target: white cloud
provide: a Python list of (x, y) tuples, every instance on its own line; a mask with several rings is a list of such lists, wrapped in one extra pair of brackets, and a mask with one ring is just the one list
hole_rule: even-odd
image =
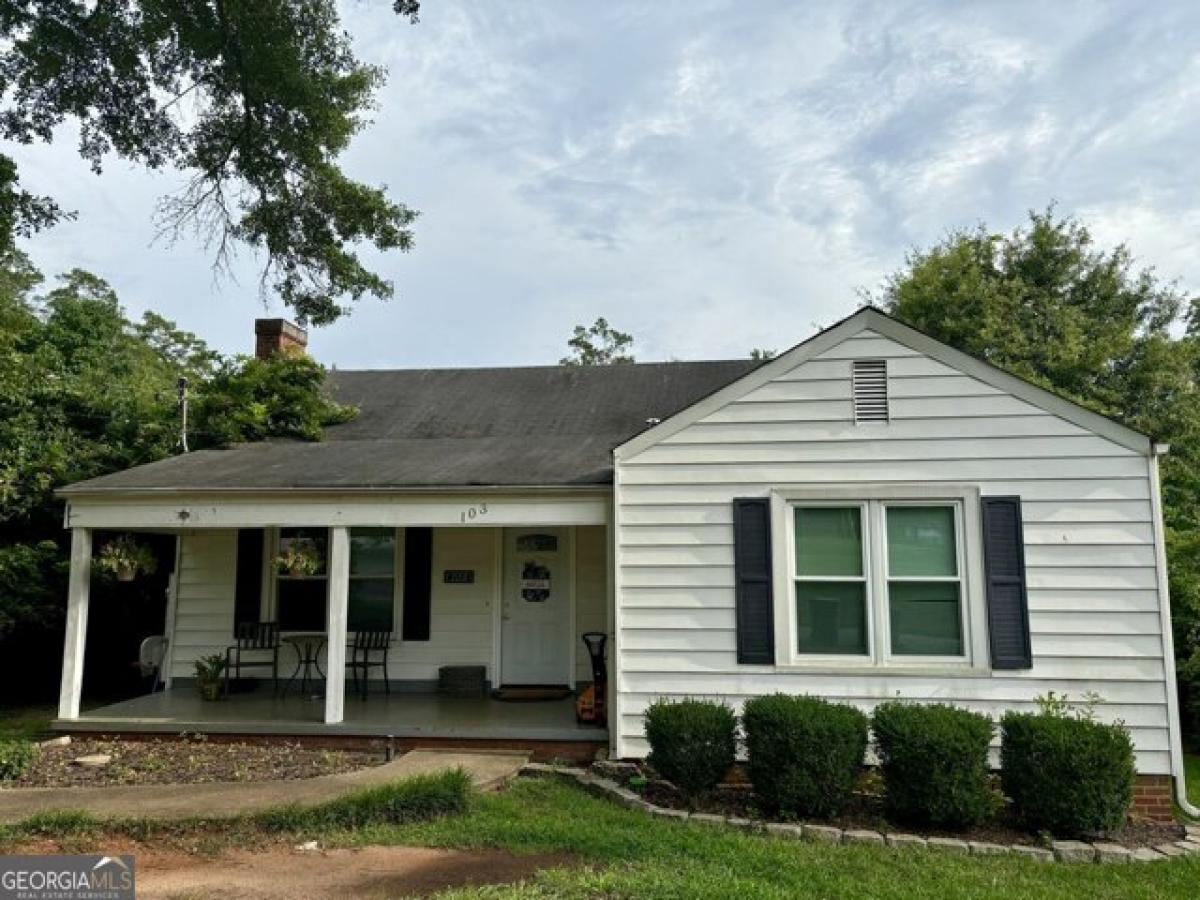
[[(785, 347), (854, 308), (857, 287), (872, 287), (902, 263), (905, 250), (982, 220), (1005, 231), (1051, 200), (1085, 218), (1103, 242), (1127, 241), (1142, 261), (1196, 289), (1200, 274), (1193, 247), (1200, 219), (1197, 98), (1200, 82), (1200, 11), (1192, 4), (960, 4), (948, 2), (843, 4), (646, 2), (504, 4), (448, 1), (429, 5), (415, 28), (388, 14), (387, 4), (346, 4), (346, 23), (364, 57), (392, 72), (373, 120), (347, 157), (351, 171), (422, 211), (413, 254), (370, 258), (398, 287), (393, 303), (364, 303), (351, 318), (313, 336), (316, 355), (345, 367), (555, 362), (573, 325), (602, 315), (635, 335), (642, 358), (744, 356), (752, 346)], [(36, 239), (33, 253), (49, 271), (82, 264), (113, 280), (132, 309), (157, 308), (230, 350), (249, 347), (250, 320), (260, 312), (253, 259), (238, 262), (239, 283), (214, 286), (201, 247), (150, 245), (152, 205), (175, 176), (149, 176), (116, 164), (97, 181), (65, 145), (19, 151), (31, 187), (52, 191), (82, 212), (80, 220)]]

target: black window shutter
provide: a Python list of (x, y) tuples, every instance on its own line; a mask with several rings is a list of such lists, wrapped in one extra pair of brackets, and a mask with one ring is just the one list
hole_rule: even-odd
[(982, 497), (983, 533), (991, 656), (993, 669), (1027, 669), (1032, 667), (1031, 643), (1027, 599), (1021, 504), (1019, 496)]
[(770, 504), (768, 498), (738, 498), (733, 501), (737, 646), (737, 662), (743, 664), (774, 664), (774, 620), (772, 594)]
[(238, 529), (236, 554), (235, 597), (235, 625), (243, 623), (258, 623), (261, 618), (261, 610), (263, 566), (264, 530), (260, 528)]
[(403, 616), (402, 634), (403, 640), (426, 641), (430, 639), (431, 620), (432, 556), (432, 529), (427, 527), (405, 528)]

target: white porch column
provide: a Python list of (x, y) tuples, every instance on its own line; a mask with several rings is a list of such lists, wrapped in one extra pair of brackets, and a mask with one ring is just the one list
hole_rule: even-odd
[(79, 715), (88, 618), (92, 554), (92, 529), (75, 527), (72, 531), (67, 613), (62, 674), (58, 715), (60, 719), (77, 719)]
[(332, 527), (330, 531), (329, 556), (327, 644), (326, 655), (326, 697), (325, 724), (337, 724), (343, 722), (349, 576), (349, 533), (346, 527)]

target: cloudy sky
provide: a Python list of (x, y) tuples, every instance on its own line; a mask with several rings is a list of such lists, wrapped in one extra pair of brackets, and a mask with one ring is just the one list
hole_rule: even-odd
[[(364, 301), (350, 318), (312, 335), (315, 355), (342, 368), (554, 363), (574, 324), (602, 316), (636, 335), (639, 359), (742, 357), (753, 347), (785, 347), (854, 309), (859, 289), (874, 289), (910, 249), (980, 221), (1005, 231), (1050, 201), (1085, 220), (1103, 243), (1128, 242), (1140, 260), (1195, 293), (1200, 283), (1200, 3), (1173, 3), (821, 3), (682, 0), (512, 3), (429, 0), (416, 27), (390, 14), (390, 0), (355, 0), (342, 5), (360, 56), (391, 71), (372, 124), (345, 159), (349, 171), (421, 211), (413, 253), (371, 258), (398, 290), (391, 302)], [(27, 184), (79, 211), (79, 219), (32, 240), (27, 248), (47, 273), (81, 265), (111, 280), (132, 313), (155, 308), (229, 353), (250, 350), (253, 317), (264, 314), (252, 257), (238, 260), (235, 280), (214, 280), (203, 246), (155, 242), (152, 215), (156, 198), (180, 185), (178, 174), (152, 176), (114, 161), (99, 179), (77, 160), (69, 140), (18, 153)]]

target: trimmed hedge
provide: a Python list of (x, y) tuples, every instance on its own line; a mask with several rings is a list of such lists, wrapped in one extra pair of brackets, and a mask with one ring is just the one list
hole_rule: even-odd
[(18, 739), (0, 740), (0, 781), (14, 780), (21, 775), (33, 760), (37, 752), (35, 745), (30, 741)]
[(944, 704), (920, 705), (893, 701), (879, 705), (872, 716), (872, 728), (877, 744), (886, 786), (885, 805), (889, 819), (898, 822), (953, 828), (966, 828), (984, 819), (994, 808), (994, 796), (989, 785), (988, 750), (993, 731), (993, 722), (986, 716)]
[(812, 697), (775, 694), (746, 701), (742, 718), (748, 757), (747, 772), (759, 802), (768, 812), (800, 817), (831, 817), (840, 813), (849, 802), (862, 765), (867, 742), (867, 716), (853, 707)]
[(1063, 837), (1107, 831), (1119, 827), (1126, 819), (1132, 801), (1135, 776), (1134, 749), (1125, 727), (1046, 713), (1033, 714), (1009, 712), (1001, 719), (1001, 783), (1025, 825), (1034, 830), (1044, 830)]
[(651, 749), (648, 760), (657, 771), (691, 798), (711, 790), (723, 779), (735, 760), (737, 720), (732, 710), (722, 702), (692, 699), (674, 701), (659, 699), (650, 705), (645, 714), (645, 732)]

